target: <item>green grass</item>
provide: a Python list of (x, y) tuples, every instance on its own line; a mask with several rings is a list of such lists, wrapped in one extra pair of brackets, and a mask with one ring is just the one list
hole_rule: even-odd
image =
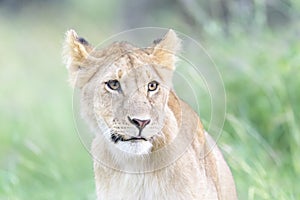
[[(94, 10), (92, 15), (87, 12), (79, 18), (68, 8), (65, 13), (52, 6), (47, 9), (34, 12), (23, 11), (14, 17), (5, 13), (0, 18), (0, 35), (2, 39), (0, 51), (0, 63), (1, 67), (0, 80), (0, 103), (1, 107), (0, 118), (0, 199), (95, 199), (92, 160), (88, 153), (81, 144), (74, 127), (72, 111), (72, 91), (67, 82), (67, 72), (61, 62), (61, 47), (64, 32), (72, 26), (95, 42), (99, 42), (113, 32), (107, 20), (114, 14), (106, 11), (98, 22)], [(227, 102), (227, 116), (222, 136), (218, 143), (222, 148), (226, 158), (229, 163), (234, 175), (240, 199), (298, 199), (300, 192), (297, 187), (300, 179), (300, 130), (299, 123), (300, 115), (299, 94), (300, 82), (300, 42), (292, 26), (289, 31), (277, 33), (266, 32), (251, 36), (244, 34), (238, 34), (231, 37), (225, 37), (219, 34), (205, 38), (205, 45), (220, 70), (226, 88)], [(81, 7), (76, 4), (72, 9), (81, 12)], [(114, 4), (101, 7), (104, 11)], [(103, 23), (104, 27), (95, 26)]]
[(245, 38), (235, 38), (217, 42), (222, 48), (216, 46), (211, 49), (223, 76), (226, 88), (228, 112), (224, 130), (220, 143), (226, 152), (226, 156), (231, 166), (238, 187), (240, 199), (297, 199), (300, 195), (297, 187), (300, 176), (299, 156), (300, 150), (299, 102), (300, 72), (299, 63), (300, 43), (296, 38), (294, 32), (282, 32), (281, 35), (266, 33), (262, 35)]

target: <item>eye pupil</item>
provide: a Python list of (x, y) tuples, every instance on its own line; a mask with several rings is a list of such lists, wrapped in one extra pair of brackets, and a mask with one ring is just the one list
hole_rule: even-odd
[(110, 81), (106, 82), (107, 86), (112, 90), (116, 90), (120, 89), (120, 85), (119, 81), (115, 80), (108, 80)]
[(148, 91), (155, 91), (157, 89), (158, 85), (159, 84), (155, 81), (153, 81), (149, 83), (148, 86)]

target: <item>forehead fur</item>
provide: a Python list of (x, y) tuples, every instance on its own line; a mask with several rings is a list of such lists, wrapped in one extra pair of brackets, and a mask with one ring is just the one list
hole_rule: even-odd
[(116, 42), (103, 49), (99, 50), (95, 50), (95, 51), (91, 53), (94, 57), (103, 58), (98, 60), (94, 63), (100, 65), (105, 64), (107, 65), (112, 64), (116, 64), (120, 67), (123, 67), (132, 68), (143, 65), (146, 63), (151, 63), (151, 59), (149, 55), (149, 52), (150, 48), (146, 49), (137, 48), (129, 43), (125, 42)]

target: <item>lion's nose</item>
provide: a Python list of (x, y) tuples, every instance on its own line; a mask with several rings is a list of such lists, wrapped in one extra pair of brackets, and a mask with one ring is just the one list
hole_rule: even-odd
[(128, 119), (128, 120), (139, 129), (141, 130), (142, 129), (149, 124), (151, 120), (149, 119), (143, 120), (135, 118), (132, 118), (132, 120), (129, 116)]

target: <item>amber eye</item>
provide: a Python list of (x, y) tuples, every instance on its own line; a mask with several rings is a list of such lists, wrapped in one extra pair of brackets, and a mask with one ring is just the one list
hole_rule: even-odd
[(150, 81), (152, 82), (148, 83), (148, 91), (155, 91), (157, 88), (159, 84), (157, 83), (159, 82), (154, 81)]
[(119, 90), (120, 88), (120, 82), (117, 80), (109, 80), (109, 81), (105, 83), (109, 88), (109, 89), (114, 90)]

